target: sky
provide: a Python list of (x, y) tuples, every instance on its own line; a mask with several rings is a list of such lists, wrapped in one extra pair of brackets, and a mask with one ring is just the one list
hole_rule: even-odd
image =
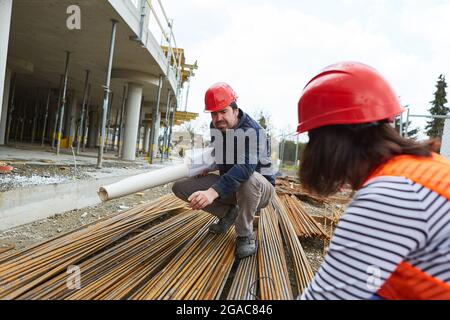
[[(177, 45), (185, 49), (187, 63), (192, 63), (197, 59), (199, 67), (191, 81), (187, 109), (201, 115), (196, 125), (209, 121), (209, 115), (204, 113), (204, 93), (212, 83), (223, 81), (229, 83), (237, 93), (239, 107), (253, 116), (261, 110), (269, 114), (276, 132), (294, 132), (297, 125), (297, 104), (303, 88), (309, 79), (325, 67), (336, 62), (353, 60), (365, 63), (377, 69), (390, 83), (400, 98), (402, 105), (410, 105), (410, 114), (427, 114), (435, 89), (436, 82), (440, 74), (450, 76), (450, 1), (429, 0), (260, 0), (168, 0), (163, 2), (167, 15), (173, 19), (173, 26)], [(422, 128), (426, 125), (426, 119), (412, 118), (412, 127), (418, 126)]]

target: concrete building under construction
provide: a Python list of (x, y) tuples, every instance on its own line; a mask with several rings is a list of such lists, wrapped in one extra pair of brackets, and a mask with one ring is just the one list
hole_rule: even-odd
[[(139, 152), (148, 153), (151, 162), (159, 150), (167, 151), (171, 137), (172, 125), (195, 118), (196, 114), (176, 111), (180, 108), (183, 84), (188, 83), (198, 64), (186, 64), (185, 51), (177, 46), (172, 24), (160, 0), (81, 0), (76, 2), (65, 0), (0, 0), (0, 124), (0, 145), (28, 143), (52, 148), (57, 155), (61, 149), (72, 147), (80, 154), (87, 149), (98, 150), (97, 166), (102, 167), (103, 152), (113, 151), (125, 160), (134, 160)], [(160, 132), (164, 132), (164, 139), (159, 139)]]

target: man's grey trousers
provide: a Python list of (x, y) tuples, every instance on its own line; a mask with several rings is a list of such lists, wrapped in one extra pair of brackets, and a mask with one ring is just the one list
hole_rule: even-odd
[[(240, 185), (234, 194), (224, 199), (218, 198), (210, 205), (206, 206), (203, 210), (208, 212), (220, 218), (224, 216), (232, 206), (237, 205), (239, 209), (238, 217), (235, 222), (235, 228), (238, 237), (246, 237), (253, 234), (253, 220), (256, 212), (268, 205), (275, 191), (273, 185), (263, 176), (259, 173), (255, 171), (248, 180)], [(191, 194), (197, 191), (204, 191), (210, 188), (214, 183), (220, 179), (220, 176), (216, 174), (209, 174), (202, 177), (194, 177), (181, 180), (174, 183), (172, 190), (177, 197), (185, 201), (188, 199)]]

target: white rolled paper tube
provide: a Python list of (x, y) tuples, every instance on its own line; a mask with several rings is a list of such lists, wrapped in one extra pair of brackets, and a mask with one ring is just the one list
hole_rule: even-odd
[(101, 200), (105, 201), (131, 194), (171, 182), (188, 177), (189, 170), (187, 164), (183, 163), (183, 164), (176, 165), (136, 175), (106, 186), (100, 187), (98, 193)]
[(203, 150), (189, 153), (186, 156), (183, 164), (175, 165), (145, 173), (140, 174), (130, 177), (109, 185), (100, 187), (98, 193), (101, 200), (105, 201), (124, 196), (162, 185), (188, 177), (192, 177), (200, 174), (206, 171), (210, 171), (215, 170), (215, 165), (214, 158), (212, 155), (213, 148), (208, 148)]

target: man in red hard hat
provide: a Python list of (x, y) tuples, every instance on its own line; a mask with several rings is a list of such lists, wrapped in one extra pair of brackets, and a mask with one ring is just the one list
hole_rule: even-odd
[(253, 233), (253, 220), (256, 212), (268, 205), (274, 193), (275, 180), (272, 171), (268, 139), (263, 128), (253, 119), (239, 108), (236, 103), (237, 96), (233, 89), (227, 83), (216, 83), (208, 89), (205, 95), (205, 111), (211, 113), (212, 122), (210, 126), (216, 166), (220, 174), (209, 174), (201, 177), (189, 178), (176, 182), (171, 190), (180, 198), (189, 202), (192, 208), (198, 210), (202, 209), (218, 217), (219, 221), (209, 227), (211, 233), (219, 234), (226, 233), (234, 223), (237, 235), (236, 250), (236, 258), (243, 258), (254, 254), (257, 249)]

